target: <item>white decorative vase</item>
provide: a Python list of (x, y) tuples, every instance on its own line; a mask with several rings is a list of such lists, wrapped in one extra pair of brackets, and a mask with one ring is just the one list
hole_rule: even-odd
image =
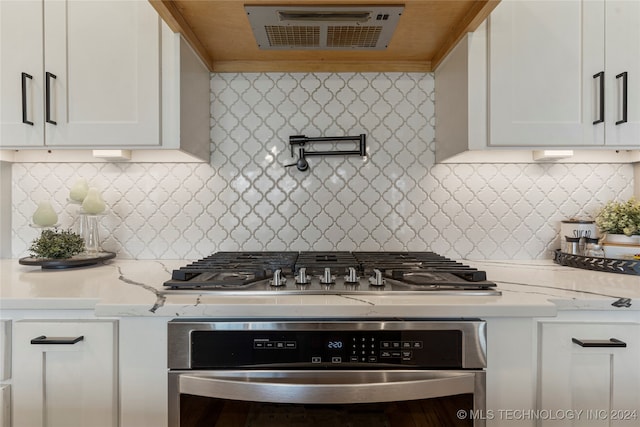
[(605, 257), (609, 258), (626, 259), (631, 258), (635, 255), (640, 253), (640, 235), (627, 236), (623, 234), (607, 234), (605, 238), (603, 246), (605, 254)]

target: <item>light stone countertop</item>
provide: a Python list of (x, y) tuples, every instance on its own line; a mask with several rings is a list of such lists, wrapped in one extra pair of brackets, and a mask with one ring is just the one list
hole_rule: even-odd
[(127, 260), (117, 259), (89, 267), (55, 270), (20, 265), (16, 259), (2, 259), (0, 263), (0, 310), (35, 310), (78, 309), (95, 310), (96, 316), (229, 317), (322, 317), (522, 317), (555, 316), (558, 310), (640, 310), (640, 276), (596, 272), (555, 265), (551, 260), (503, 261), (461, 260), (466, 264), (486, 271), (488, 279), (497, 283), (502, 296), (406, 295), (285, 295), (263, 296), (218, 296), (195, 291), (175, 293), (164, 289), (162, 284), (170, 278), (172, 270), (188, 264), (189, 260)]

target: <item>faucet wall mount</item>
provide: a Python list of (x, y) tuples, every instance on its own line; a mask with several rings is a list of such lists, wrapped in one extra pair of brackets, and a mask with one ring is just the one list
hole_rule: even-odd
[[(298, 170), (305, 171), (309, 169), (309, 165), (306, 158), (310, 156), (322, 156), (351, 155), (366, 156), (366, 134), (361, 134), (358, 136), (327, 137), (307, 137), (303, 135), (293, 135), (289, 137), (289, 141), (292, 158), (294, 155), (294, 147), (298, 146), (298, 160), (294, 163), (284, 166), (289, 167), (296, 166)], [(339, 150), (317, 151), (309, 151), (305, 149), (305, 145), (309, 143), (322, 142), (340, 142), (343, 141), (355, 141), (359, 142), (359, 146), (357, 150)]]

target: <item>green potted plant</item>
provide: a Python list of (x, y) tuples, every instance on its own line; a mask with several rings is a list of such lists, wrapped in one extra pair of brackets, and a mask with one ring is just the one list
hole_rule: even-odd
[(48, 259), (68, 259), (84, 251), (85, 249), (84, 241), (81, 236), (69, 230), (58, 230), (44, 229), (39, 238), (33, 241), (30, 248), (31, 256), (35, 258)]
[(624, 258), (629, 255), (633, 255), (640, 252), (640, 201), (633, 198), (623, 202), (615, 201), (610, 201), (598, 212), (595, 218), (595, 222), (603, 235), (605, 256), (612, 258)]

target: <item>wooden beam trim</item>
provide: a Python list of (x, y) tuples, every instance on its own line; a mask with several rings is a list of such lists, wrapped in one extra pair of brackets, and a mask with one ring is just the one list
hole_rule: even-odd
[(161, 17), (167, 24), (172, 31), (180, 33), (194, 50), (207, 67), (210, 72), (213, 71), (213, 61), (211, 57), (180, 12), (172, 0), (148, 0)]
[(373, 61), (369, 62), (365, 61), (350, 62), (340, 61), (288, 61), (222, 61), (214, 62), (212, 72), (221, 73), (266, 72), (377, 72), (419, 72), (424, 73), (433, 71), (429, 61), (405, 61), (399, 62)]
[(490, 14), (500, 2), (500, 0), (478, 0), (473, 3), (473, 5), (465, 16), (449, 33), (442, 46), (434, 56), (431, 61), (434, 71), (446, 56), (468, 32), (474, 32), (483, 21), (487, 19)]

